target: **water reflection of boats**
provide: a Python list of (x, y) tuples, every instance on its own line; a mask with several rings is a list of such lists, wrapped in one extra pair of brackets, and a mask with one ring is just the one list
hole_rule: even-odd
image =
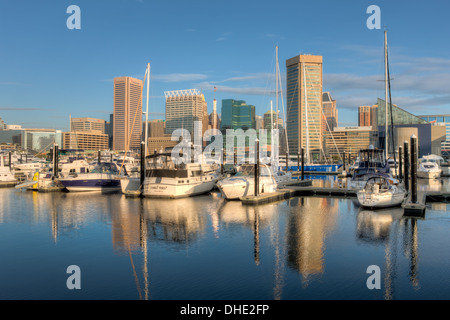
[(253, 228), (255, 223), (255, 219), (259, 219), (259, 224), (264, 227), (268, 225), (270, 221), (276, 212), (277, 204), (268, 204), (258, 208), (259, 207), (248, 206), (242, 205), (242, 203), (238, 201), (224, 201), (218, 210), (219, 217), (220, 221), (226, 225), (235, 224), (241, 224), (245, 226), (249, 226)]
[(205, 232), (207, 220), (207, 213), (214, 204), (211, 200), (211, 196), (207, 195), (188, 198), (173, 199), (171, 202), (164, 199), (143, 199), (144, 218), (147, 224), (149, 240), (159, 240), (178, 243), (188, 243), (194, 240)]
[(422, 179), (418, 181), (418, 191), (424, 191), (439, 192), (443, 191), (444, 187), (444, 181), (440, 179)]
[(399, 208), (381, 209), (374, 211), (362, 209), (358, 212), (357, 219), (357, 238), (361, 240), (373, 242), (385, 241), (389, 236), (391, 228), (392, 223), (397, 220), (401, 219), (403, 215), (403, 208)]

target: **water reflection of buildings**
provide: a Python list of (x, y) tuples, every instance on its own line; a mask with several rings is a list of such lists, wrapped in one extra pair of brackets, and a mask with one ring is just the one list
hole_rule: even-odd
[(271, 224), (271, 221), (276, 212), (277, 204), (269, 204), (261, 206), (248, 206), (244, 205), (239, 201), (228, 201), (224, 200), (218, 211), (220, 221), (224, 224), (224, 228), (236, 224), (242, 225), (251, 229), (253, 234), (254, 244), (254, 260), (256, 265), (259, 265), (260, 261), (260, 230)]
[(336, 228), (338, 212), (338, 204), (339, 200), (330, 198), (321, 198), (308, 197), (304, 198), (294, 198), (288, 201), (291, 208), (287, 225), (287, 245), (288, 249), (287, 256), (288, 266), (298, 271), (303, 277), (303, 284), (308, 285), (312, 275), (324, 273), (324, 260), (325, 240), (326, 236)]
[(72, 232), (80, 228), (92, 219), (98, 219), (98, 214), (106, 216), (107, 218), (110, 204), (106, 196), (100, 196), (92, 194), (84, 194), (52, 193), (42, 193), (35, 191), (27, 191), (17, 192), (16, 190), (15, 195), (17, 201), (23, 202), (23, 206), (27, 208), (31, 207), (33, 211), (32, 218), (35, 223), (49, 221), (51, 228), (53, 241), (57, 242), (59, 235)]
[(414, 288), (419, 288), (418, 271), (418, 221), (414, 218), (408, 218), (403, 216), (403, 208), (394, 208), (380, 209), (375, 211), (363, 210), (359, 211), (357, 217), (357, 229), (356, 231), (357, 239), (366, 243), (385, 246), (385, 270), (384, 285), (385, 291), (384, 295), (386, 300), (391, 300), (395, 294), (394, 286), (398, 271), (397, 264), (398, 237), (402, 237), (403, 255), (410, 260), (409, 279)]
[(206, 213), (211, 202), (208, 196), (204, 197), (176, 199), (171, 200), (161, 199), (129, 199), (124, 196), (119, 198), (118, 205), (112, 208), (112, 235), (114, 248), (119, 252), (125, 252), (137, 250), (143, 246), (143, 241), (164, 241), (169, 243), (188, 244), (196, 239), (205, 232), (206, 224)]

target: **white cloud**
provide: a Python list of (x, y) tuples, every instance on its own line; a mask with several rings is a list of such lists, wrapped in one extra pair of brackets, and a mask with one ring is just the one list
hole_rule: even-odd
[(203, 74), (189, 73), (171, 73), (173, 74), (168, 74), (152, 75), (151, 78), (158, 81), (169, 83), (179, 82), (190, 81), (196, 81), (203, 80), (207, 78), (207, 75)]

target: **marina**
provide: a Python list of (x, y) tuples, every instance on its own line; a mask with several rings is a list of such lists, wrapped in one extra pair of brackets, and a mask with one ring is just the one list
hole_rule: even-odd
[[(335, 176), (304, 176), (311, 186), (290, 186), (289, 191), (281, 192), (273, 199), (256, 204), (243, 201), (228, 201), (216, 190), (204, 195), (180, 199), (132, 198), (120, 193), (104, 194), (93, 192), (57, 192), (19, 191), (13, 188), (0, 189), (0, 198), (3, 204), (0, 214), (0, 253), (8, 259), (1, 265), (0, 279), (2, 286), (0, 293), (2, 299), (268, 299), (448, 299), (450, 257), (445, 249), (450, 225), (449, 206), (450, 178), (418, 180), (419, 198), (426, 198), (426, 215), (419, 218), (406, 215), (402, 207), (373, 210), (361, 208), (354, 197)], [(82, 289), (75, 292), (65, 288), (67, 276), (65, 269), (70, 265), (78, 265), (82, 271)], [(366, 286), (368, 265), (379, 265), (383, 275), (382, 290), (369, 290)]]
[(450, 29), (442, 25), (450, 4), (412, 1), (405, 16), (405, 5), (387, 1), (377, 4), (298, 1), (286, 3), (269, 1), (220, 3), (137, 1), (113, 1), (106, 6), (93, 1), (62, 5), (29, 1), (26, 12), (20, 4), (5, 1), (3, 23), (2, 77), (0, 83), (0, 300), (152, 300), (165, 317), (263, 315), (271, 319), (297, 316), (301, 300), (450, 300), (450, 113), (450, 74), (449, 43), (436, 38)]

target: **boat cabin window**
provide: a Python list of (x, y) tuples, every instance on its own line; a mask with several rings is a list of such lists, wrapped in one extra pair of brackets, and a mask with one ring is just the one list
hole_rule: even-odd
[(101, 164), (97, 166), (93, 169), (92, 168), (91, 173), (107, 173), (118, 174), (118, 171), (116, 166), (112, 163), (101, 163)]

